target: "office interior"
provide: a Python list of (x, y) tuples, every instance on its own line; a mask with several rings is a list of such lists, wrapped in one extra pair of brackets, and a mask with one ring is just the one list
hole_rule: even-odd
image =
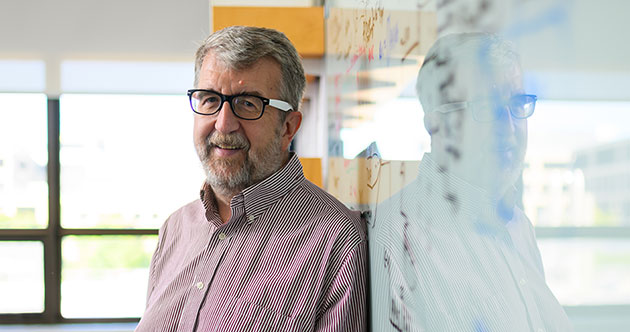
[[(149, 262), (156, 244), (158, 228), (172, 211), (195, 199), (204, 177), (192, 141), (192, 116), (185, 91), (193, 86), (194, 54), (200, 42), (211, 32), (224, 26), (244, 24), (274, 27), (286, 33), (301, 54), (307, 75), (307, 87), (301, 110), (304, 120), (291, 148), (300, 156), (308, 178), (354, 209), (369, 210), (414, 179), (400, 175), (400, 164), (415, 170), (424, 153), (430, 151), (430, 138), (423, 125), (423, 114), (415, 89), (416, 76), (428, 49), (440, 37), (450, 33), (492, 30), (514, 43), (521, 56), (526, 91), (538, 96), (535, 114), (529, 120), (528, 148), (522, 178), (522, 207), (534, 226), (545, 269), (546, 281), (578, 331), (630, 331), (630, 128), (630, 45), (628, 41), (630, 3), (622, 0), (591, 1), (587, 0), (398, 0), (181, 0), (96, 1), (92, 0), (3, 0), (0, 4), (0, 331), (132, 331), (144, 309)], [(378, 162), (364, 157), (370, 146), (378, 146)]]

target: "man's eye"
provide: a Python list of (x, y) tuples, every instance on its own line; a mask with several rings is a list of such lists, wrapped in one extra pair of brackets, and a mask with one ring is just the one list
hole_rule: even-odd
[(236, 103), (245, 109), (251, 110), (255, 110), (260, 107), (257, 101), (257, 100), (250, 96), (246, 96), (241, 98), (236, 99)]
[(207, 104), (209, 103), (211, 104), (216, 103), (221, 99), (216, 96), (209, 96), (204, 99), (203, 100), (202, 102)]

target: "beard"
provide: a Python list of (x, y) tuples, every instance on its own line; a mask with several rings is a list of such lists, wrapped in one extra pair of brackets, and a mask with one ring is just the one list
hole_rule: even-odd
[(462, 136), (456, 133), (446, 137), (440, 136), (439, 143), (431, 146), (437, 150), (433, 154), (440, 167), (451, 172), (467, 182), (485, 190), (490, 197), (495, 198), (503, 197), (514, 185), (518, 180), (523, 170), (526, 144), (522, 143), (513, 143), (508, 147), (504, 146), (504, 139), (492, 135), (480, 140), (464, 140)]
[[(212, 188), (215, 193), (226, 196), (234, 196), (244, 189), (265, 179), (279, 169), (284, 163), (280, 131), (278, 127), (271, 141), (262, 148), (257, 150), (252, 150), (249, 142), (241, 133), (236, 133), (224, 135), (215, 131), (207, 137), (204, 143), (195, 146), (206, 175), (206, 181)], [(241, 149), (245, 152), (244, 161), (240, 153), (236, 156), (222, 158), (213, 155), (212, 149), (218, 146)]]
[(494, 198), (500, 198), (507, 194), (513, 190), (523, 171), (524, 167), (524, 160), (525, 152), (524, 147), (515, 146), (508, 150), (498, 149), (487, 149), (485, 153), (481, 153), (479, 166), (480, 172), (480, 178), (485, 184), (485, 188), (490, 196)]

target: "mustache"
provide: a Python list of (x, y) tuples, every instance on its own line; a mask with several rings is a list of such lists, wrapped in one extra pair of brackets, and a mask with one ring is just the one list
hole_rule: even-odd
[(213, 147), (216, 147), (232, 149), (249, 149), (250, 145), (247, 139), (240, 133), (224, 134), (215, 131), (210, 135), (206, 139), (206, 147), (209, 149)]

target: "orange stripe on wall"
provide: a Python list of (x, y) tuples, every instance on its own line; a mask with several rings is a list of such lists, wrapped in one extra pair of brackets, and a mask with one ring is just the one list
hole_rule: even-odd
[(213, 32), (229, 26), (238, 25), (263, 27), (276, 29), (284, 33), (291, 41), (295, 46), (299, 54), (303, 57), (322, 57), (324, 54), (324, 14), (323, 7), (237, 7), (217, 6), (212, 9)]

